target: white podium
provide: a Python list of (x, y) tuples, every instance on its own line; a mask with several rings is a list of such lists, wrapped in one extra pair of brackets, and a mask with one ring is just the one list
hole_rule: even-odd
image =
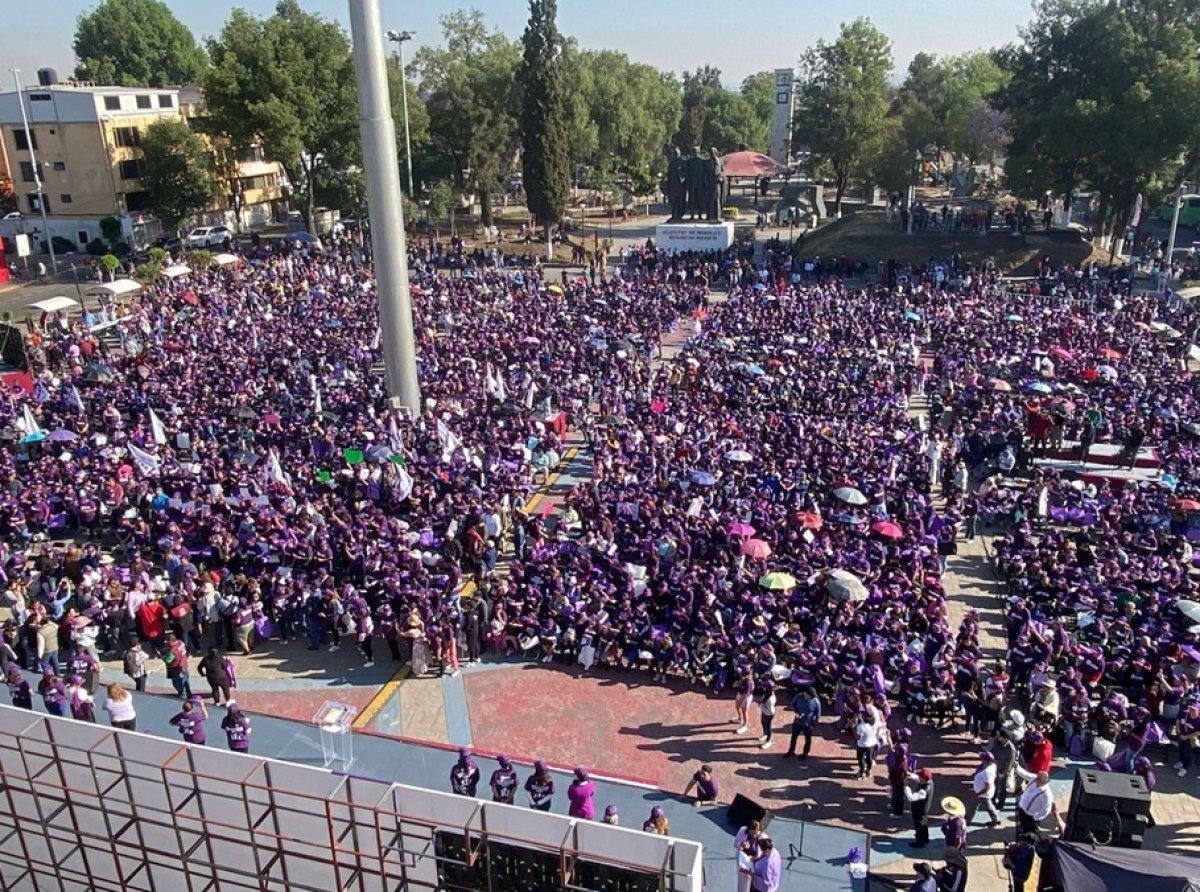
[(324, 767), (328, 769), (335, 768), (334, 763), (338, 763), (335, 770), (348, 771), (354, 759), (352, 725), (357, 712), (356, 708), (350, 705), (334, 701), (326, 701), (313, 717), (313, 723), (318, 726), (320, 734)]

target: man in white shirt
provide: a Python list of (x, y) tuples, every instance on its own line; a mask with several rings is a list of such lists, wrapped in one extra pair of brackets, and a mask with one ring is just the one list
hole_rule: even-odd
[(979, 753), (980, 763), (972, 779), (973, 790), (977, 797), (976, 811), (982, 807), (989, 815), (988, 827), (996, 827), (1000, 822), (1000, 816), (993, 801), (995, 794), (995, 786), (997, 778), (997, 771), (994, 754), (987, 751)]
[(1062, 821), (1058, 814), (1049, 785), (1049, 774), (1043, 771), (1038, 773), (1019, 798), (1017, 809), (1018, 833), (1031, 833), (1040, 835), (1040, 823), (1052, 815), (1054, 816), (1061, 829)]

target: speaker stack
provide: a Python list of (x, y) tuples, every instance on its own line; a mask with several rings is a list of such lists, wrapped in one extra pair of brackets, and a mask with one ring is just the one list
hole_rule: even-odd
[(737, 794), (727, 809), (727, 819), (732, 826), (739, 828), (746, 826), (750, 821), (755, 820), (760, 821), (761, 829), (765, 830), (773, 818), (773, 813), (753, 800), (741, 794)]
[(1141, 848), (1149, 821), (1151, 805), (1151, 792), (1140, 776), (1088, 769), (1078, 771), (1075, 778), (1066, 825), (1065, 838), (1069, 841), (1126, 848)]

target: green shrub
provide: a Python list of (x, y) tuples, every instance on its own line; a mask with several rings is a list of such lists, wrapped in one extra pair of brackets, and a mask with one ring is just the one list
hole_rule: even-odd
[(90, 241), (86, 246), (85, 250), (90, 256), (101, 257), (108, 254), (109, 250), (106, 242), (102, 238), (97, 238)]

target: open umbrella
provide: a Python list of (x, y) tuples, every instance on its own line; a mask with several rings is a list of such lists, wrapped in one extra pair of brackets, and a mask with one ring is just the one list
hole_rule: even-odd
[(760, 586), (766, 589), (776, 591), (785, 591), (795, 587), (797, 583), (796, 578), (790, 574), (779, 571), (772, 571), (760, 577), (758, 581)]
[(839, 500), (849, 505), (862, 506), (868, 504), (868, 500), (864, 494), (856, 488), (850, 487), (840, 487), (834, 490), (833, 495)]
[(724, 458), (729, 461), (743, 463), (752, 461), (753, 457), (751, 454), (743, 450), (732, 450), (725, 453)]
[(1118, 361), (1123, 359), (1123, 354), (1115, 349), (1109, 347), (1105, 347), (1099, 351), (1100, 357), (1112, 361)]
[(1200, 511), (1200, 502), (1194, 500), (1181, 498), (1172, 501), (1172, 505), (1176, 510), (1191, 512)]
[(868, 589), (860, 579), (847, 571), (838, 569), (830, 572), (826, 584), (826, 589), (830, 596), (837, 600), (852, 602), (860, 602), (865, 601), (869, 593)]
[(737, 537), (746, 537), (753, 536), (756, 530), (752, 525), (739, 521), (731, 524), (728, 528), (729, 535)]
[(898, 540), (903, 538), (904, 533), (902, 527), (897, 523), (890, 521), (880, 521), (875, 523), (871, 527), (871, 531), (883, 538), (887, 539)]
[(1026, 385), (1026, 389), (1032, 392), (1043, 394), (1051, 394), (1053, 391), (1051, 386), (1041, 382), (1033, 382)]
[(1189, 600), (1181, 600), (1177, 602), (1177, 607), (1180, 613), (1186, 618), (1195, 623), (1200, 623), (1200, 602)]
[(228, 414), (232, 417), (249, 420), (253, 420), (258, 418), (258, 414), (252, 408), (243, 406), (241, 407), (235, 407), (229, 410)]
[(1066, 361), (1072, 361), (1074, 358), (1074, 354), (1062, 347), (1057, 345), (1050, 348), (1050, 355)]
[(25, 435), (21, 438), (20, 443), (25, 444), (30, 444), (40, 442), (47, 439), (47, 435), (45, 431), (38, 430)]
[(713, 486), (716, 482), (716, 477), (712, 474), (708, 472), (700, 470), (695, 470), (689, 473), (689, 480), (696, 485), (708, 487)]
[(1013, 389), (1008, 382), (998, 378), (993, 378), (990, 382), (990, 386), (993, 391), (1002, 392), (1009, 392)]
[(1022, 322), (1023, 318), (1020, 314), (1013, 313), (1009, 314), (1005, 317), (1005, 321), (1012, 322)]
[(756, 560), (764, 560), (770, 556), (772, 552), (769, 543), (759, 539), (749, 539), (742, 546), (741, 553), (746, 556)]
[(919, 321), (921, 317), (919, 314), (911, 310), (909, 310), (904, 312), (904, 318), (908, 321)]
[(51, 432), (48, 437), (51, 442), (72, 442), (78, 439), (77, 435), (71, 431), (66, 429), (59, 429)]
[(824, 521), (820, 514), (812, 512), (805, 512), (800, 515), (799, 521), (802, 529), (816, 531), (821, 529), (824, 525)]
[(625, 423), (624, 419), (615, 415), (606, 415), (597, 424), (601, 426), (620, 426)]
[(1117, 369), (1111, 365), (1106, 364), (1096, 367), (1099, 374), (1110, 380), (1116, 380), (1119, 376)]

